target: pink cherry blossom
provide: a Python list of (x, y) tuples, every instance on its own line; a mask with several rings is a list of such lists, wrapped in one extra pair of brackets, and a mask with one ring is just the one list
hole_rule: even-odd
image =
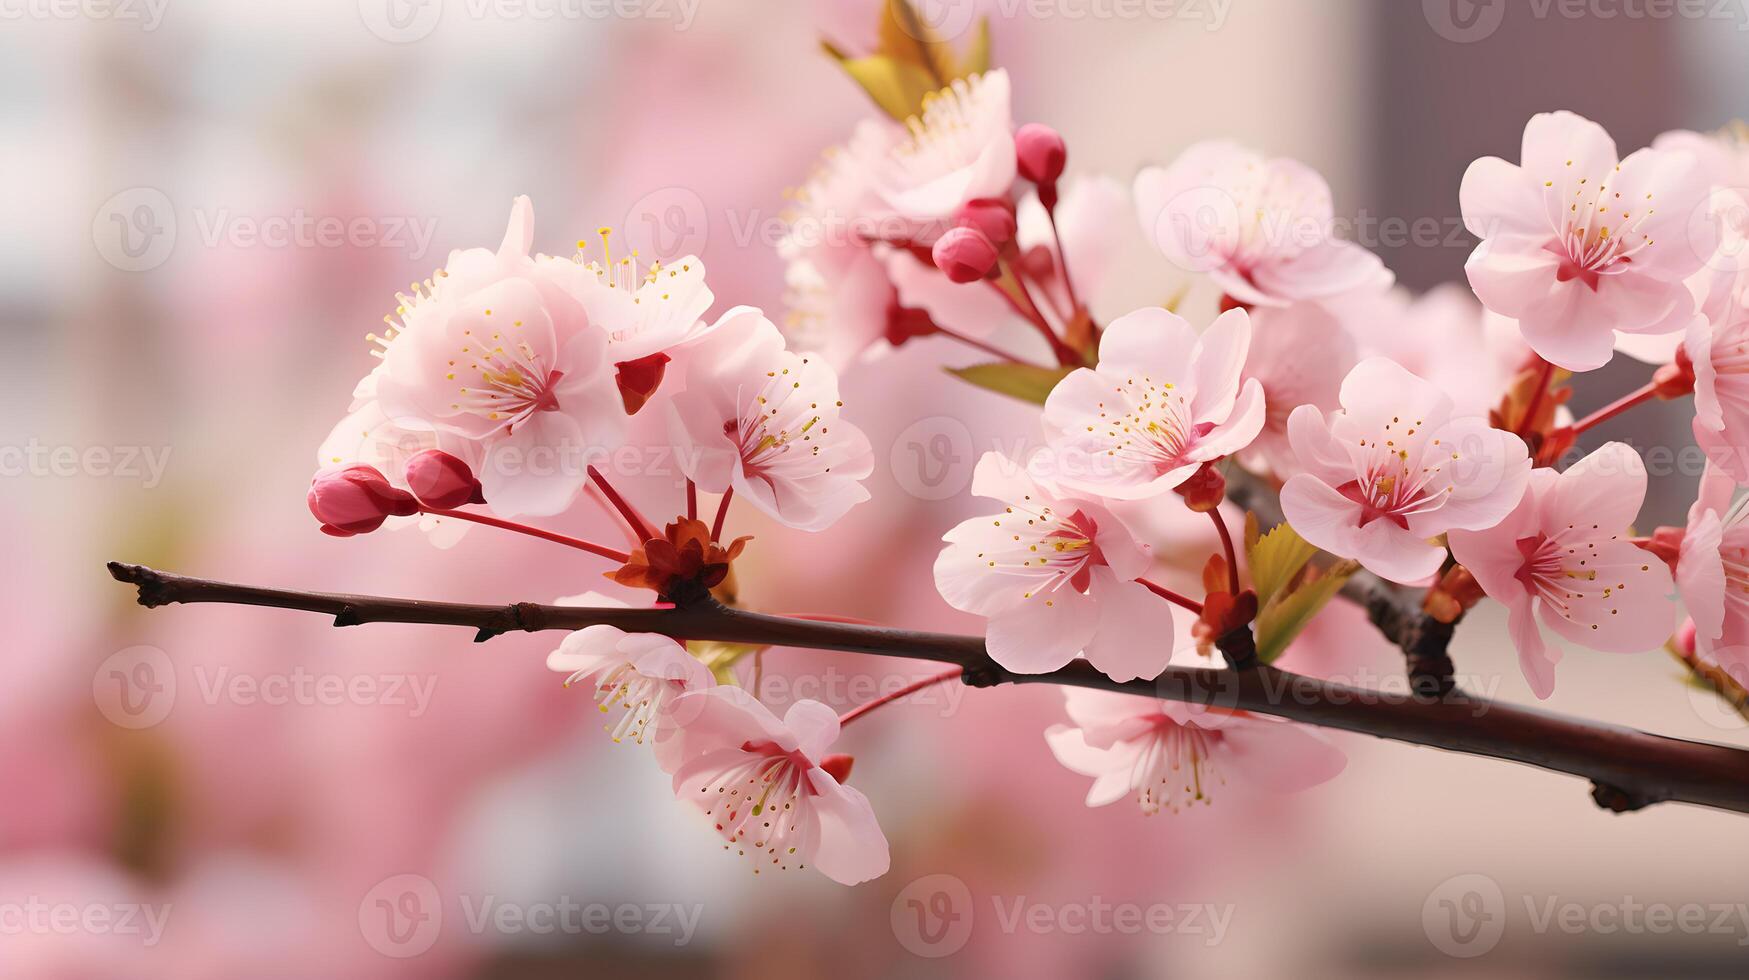
[(582, 461), (588, 451), (617, 443), (624, 426), (624, 414), (610, 380), (606, 338), (577, 299), (562, 288), (528, 254), (532, 238), (532, 209), (526, 197), (517, 198), (503, 244), (495, 254), (479, 249), (451, 254), (449, 266), (412, 295), (400, 295), (399, 322), (380, 339), (383, 361), (376, 387), (382, 413), (403, 428), (431, 428), (479, 443), (481, 463), (477, 471), (494, 510), (503, 515), (558, 513), (570, 505), (587, 476)]
[(889, 868), (889, 848), (868, 799), (859, 791), (841, 783), (821, 765), (840, 730), (838, 715), (822, 703), (806, 699), (795, 702), (781, 720), (755, 698), (739, 687), (720, 686), (682, 696), (675, 707), (688, 718), (678, 737), (679, 766), (673, 771), (673, 789), (678, 799), (699, 808), (713, 822), (727, 849), (754, 859), (756, 870), (814, 867), (833, 881), (851, 885), (883, 875)]
[(1285, 308), (1259, 307), (1252, 315), (1253, 336), (1242, 376), (1261, 385), (1266, 411), (1263, 428), (1241, 457), (1247, 465), (1285, 479), (1297, 471), (1297, 461), (1287, 437), (1287, 419), (1298, 405), (1312, 405), (1327, 411), (1337, 408), (1342, 381), (1358, 360), (1355, 342), (1335, 315), (1319, 304), (1304, 302)]
[(822, 359), (787, 351), (781, 333), (757, 310), (746, 306), (724, 315), (722, 327), (695, 347), (687, 358), (686, 389), (671, 401), (670, 432), (684, 470), (705, 492), (720, 493), (730, 489), (785, 525), (806, 530), (823, 530), (869, 496), (861, 481), (873, 472), (873, 453), (865, 434), (842, 418), (836, 373)]
[(1604, 445), (1558, 475), (1546, 468), (1534, 471), (1520, 503), (1495, 527), (1453, 531), (1448, 537), (1454, 557), (1470, 571), (1488, 595), (1508, 607), (1508, 625), (1526, 678), (1539, 699), (1551, 695), (1561, 647), (1545, 643), (1537, 619), (1569, 642), (1595, 650), (1629, 653), (1654, 649), (1668, 639), (1676, 626), (1671, 573), (1665, 564), (1627, 539), (1644, 498), (1647, 478), (1644, 464), (1630, 447), (1614, 441)]
[(1152, 234), (1157, 247), (1183, 269), (1205, 272), (1232, 298), (1246, 305), (1282, 306), (1300, 300), (1327, 298), (1352, 291), (1389, 288), (1394, 278), (1377, 257), (1359, 245), (1333, 237), (1334, 211), (1329, 187), (1318, 173), (1296, 160), (1269, 158), (1230, 142), (1210, 141), (1191, 146), (1168, 167), (1144, 169), (1135, 180), (1135, 195), (1140, 221)]
[(1683, 347), (1695, 373), (1693, 434), (1710, 461), (1738, 482), (1749, 484), (1749, 311), (1744, 304), (1745, 279), (1737, 273), (1718, 271), (1706, 275), (1701, 315), (1691, 322)]
[(1535, 115), (1525, 128), (1519, 165), (1491, 156), (1474, 161), (1466, 172), (1460, 194), (1465, 226), (1482, 240), (1466, 264), (1470, 283), (1487, 308), (1518, 321), (1526, 339), (1541, 357), (1574, 372), (1595, 369), (1610, 360), (1618, 331), (1633, 334), (1663, 334), (1684, 329), (1693, 311), (1693, 300), (1683, 282), (1711, 259), (1718, 244), (1715, 223), (1704, 219), (1711, 188), (1696, 158), (1684, 152), (1646, 148), (1619, 160), (1614, 140), (1596, 123), (1567, 111)]
[(1136, 581), (1150, 566), (1151, 553), (1116, 516), (1095, 501), (1065, 496), (998, 453), (986, 453), (975, 466), (971, 493), (1008, 504), (1001, 513), (970, 519), (949, 530), (933, 570), (938, 591), (951, 606), (987, 618), (986, 644), (991, 657), (1008, 669), (1026, 674), (1057, 670), (1082, 653), (1098, 669), (1119, 681), (1154, 676), (1166, 663), (1172, 650), (1173, 622), (1169, 604)]
[(1017, 165), (1012, 116), (1010, 80), (1005, 70), (998, 69), (956, 81), (927, 98), (922, 113), (908, 121), (909, 138), (894, 141), (874, 165), (874, 184), (888, 208), (901, 217), (923, 223), (941, 222), (970, 200), (1006, 196), (1015, 180)]
[(1252, 788), (1275, 793), (1293, 793), (1332, 779), (1346, 767), (1345, 755), (1320, 735), (1301, 726), (1252, 713), (1104, 691), (1065, 688), (1065, 706), (1072, 723), (1052, 725), (1044, 735), (1059, 763), (1080, 774), (1095, 777), (1085, 801), (1088, 807), (1104, 806), (1133, 795), (1145, 815), (1153, 815), (1163, 808), (1175, 813), (1197, 803), (1212, 804), (1215, 791), (1230, 778)]
[(1244, 310), (1231, 310), (1217, 318), (1201, 337), (1179, 316), (1160, 308), (1145, 308), (1112, 322), (1100, 340), (1098, 368), (1076, 370), (1057, 384), (1046, 400), (1044, 419), (1063, 485), (1114, 499), (1140, 499), (1164, 493), (1185, 482), (1203, 463), (1244, 450), (1263, 428), (1267, 416), (1262, 385), (1256, 379), (1240, 380), (1252, 339), (1250, 321)]
[(676, 713), (674, 706), (683, 694), (712, 688), (717, 684), (710, 670), (675, 640), (658, 634), (627, 633), (609, 625), (593, 625), (568, 635), (546, 661), (550, 669), (568, 674), (566, 686), (588, 683), (603, 714), (618, 706), (624, 710), (619, 720), (605, 727), (616, 743), (628, 738), (642, 745), (648, 735), (660, 767), (671, 775), (679, 764), (679, 740), (674, 736), (689, 718), (689, 712)]
[(1297, 407), (1288, 420), (1289, 437), (1301, 471), (1286, 482), (1280, 498), (1290, 525), (1309, 542), (1338, 556), (1355, 559), (1374, 573), (1397, 582), (1415, 585), (1439, 571), (1446, 551), (1428, 540), (1453, 529), (1481, 530), (1497, 524), (1520, 502), (1530, 471), (1529, 453), (1519, 437), (1490, 427), (1478, 417), (1452, 418), (1451, 400), (1430, 383), (1385, 358), (1370, 358), (1358, 364), (1343, 382), (1340, 394), (1342, 409), (1328, 416), (1311, 404)]
[(1739, 683), (1749, 683), (1749, 518), (1749, 498), (1734, 501), (1735, 479), (1717, 467), (1709, 466), (1703, 475), (1698, 497), (1690, 512), (1681, 543), (1675, 576), (1676, 587), (1693, 622), (1695, 646), (1701, 656), (1725, 668)]
[(1453, 401), (1454, 416), (1485, 415), (1499, 406), (1515, 376), (1530, 363), (1533, 355), (1516, 322), (1486, 310), (1463, 284), (1446, 283), (1415, 297), (1402, 288), (1367, 294), (1357, 294), (1329, 304), (1360, 347), (1361, 356), (1385, 356), (1437, 387)]

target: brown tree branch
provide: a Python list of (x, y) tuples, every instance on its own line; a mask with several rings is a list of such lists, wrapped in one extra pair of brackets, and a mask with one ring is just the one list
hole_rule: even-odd
[(1298, 675), (1265, 666), (1243, 671), (1172, 667), (1152, 681), (1116, 683), (1080, 660), (1054, 673), (1031, 675), (1010, 673), (988, 657), (981, 637), (778, 617), (731, 609), (709, 600), (671, 609), (591, 609), (533, 604), (483, 605), (276, 590), (197, 579), (113, 562), (108, 569), (117, 580), (139, 586), (139, 602), (149, 608), (170, 603), (234, 603), (317, 612), (333, 616), (337, 626), (393, 622), (464, 626), (475, 629), (478, 642), (509, 631), (573, 630), (597, 623), (680, 638), (765, 644), (931, 660), (960, 666), (968, 684), (1049, 683), (1104, 689), (1267, 714), (1307, 724), (1535, 766), (1591, 779), (1597, 803), (1621, 812), (1668, 800), (1749, 813), (1749, 750), (1676, 739), (1476, 698), (1454, 691), (1436, 699), (1406, 697)]

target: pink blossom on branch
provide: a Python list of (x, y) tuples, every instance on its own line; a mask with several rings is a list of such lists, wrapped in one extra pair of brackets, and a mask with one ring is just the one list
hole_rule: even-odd
[(1694, 418), (1692, 424), (1693, 437), (1711, 462), (1741, 484), (1749, 484), (1749, 308), (1745, 307), (1743, 290), (1749, 282), (1735, 272), (1714, 271), (1703, 276), (1701, 315), (1692, 321), (1683, 342), (1683, 351), (1694, 370)]
[(1702, 657), (1725, 668), (1740, 684), (1749, 683), (1749, 516), (1749, 504), (1734, 498), (1736, 486), (1731, 476), (1713, 465), (1705, 471), (1681, 541), (1674, 580), (1694, 627), (1695, 648)]
[(988, 618), (986, 638), (989, 655), (1009, 670), (1038, 674), (1063, 667), (1079, 654), (1116, 681), (1155, 676), (1170, 657), (1174, 625), (1169, 604), (1137, 581), (1151, 564), (1151, 553), (1114, 514), (1093, 500), (1067, 496), (997, 453), (986, 453), (973, 471), (972, 494), (1005, 502), (1002, 513), (970, 519), (949, 530), (934, 569), (937, 588), (950, 606)]
[(588, 684), (603, 715), (618, 707), (624, 713), (607, 729), (616, 743), (628, 738), (642, 745), (648, 735), (659, 766), (671, 774), (680, 763), (678, 732), (692, 714), (673, 710), (681, 695), (712, 688), (717, 684), (710, 670), (680, 644), (665, 635), (628, 633), (608, 625), (595, 625), (569, 634), (547, 658), (548, 668), (568, 674), (566, 686)]
[(1263, 429), (1240, 457), (1248, 467), (1267, 472), (1282, 480), (1296, 473), (1297, 462), (1287, 436), (1287, 420), (1298, 405), (1312, 405), (1327, 411), (1337, 408), (1342, 382), (1358, 360), (1356, 344), (1342, 322), (1321, 304), (1302, 302), (1286, 308), (1259, 307), (1251, 316), (1253, 336), (1242, 376), (1261, 385), (1266, 409)]
[(1358, 364), (1343, 382), (1340, 394), (1342, 409), (1327, 416), (1310, 404), (1297, 407), (1288, 420), (1289, 439), (1302, 469), (1285, 484), (1280, 497), (1287, 522), (1307, 541), (1338, 556), (1355, 559), (1372, 572), (1395, 582), (1416, 585), (1440, 570), (1446, 549), (1428, 540), (1452, 530), (1489, 528), (1508, 515), (1521, 499), (1531, 470), (1528, 450), (1517, 436), (1492, 428), (1480, 417), (1453, 418), (1450, 399), (1428, 382), (1386, 359), (1372, 358)]
[(1115, 499), (1132, 500), (1155, 496), (1176, 488), (1207, 462), (1244, 450), (1260, 432), (1267, 418), (1263, 390), (1257, 379), (1241, 380), (1251, 341), (1251, 323), (1243, 309), (1224, 312), (1200, 338), (1184, 319), (1161, 308), (1146, 308), (1113, 321), (1100, 339), (1098, 367), (1077, 369), (1058, 383), (1047, 398), (1043, 415), (1060, 482), (1067, 487)]
[(681, 696), (674, 709), (687, 717), (674, 750), (680, 764), (673, 770), (673, 790), (679, 800), (702, 810), (725, 841), (725, 849), (753, 859), (756, 872), (812, 866), (837, 883), (853, 885), (885, 874), (890, 862), (888, 845), (867, 797), (838, 780), (823, 764), (841, 728), (837, 714), (820, 702), (802, 699), (791, 706), (782, 720), (742, 688), (720, 686)]
[(1282, 158), (1270, 159), (1228, 141), (1208, 141), (1191, 146), (1168, 167), (1144, 169), (1135, 180), (1135, 195), (1140, 221), (1151, 232), (1158, 248), (1180, 268), (1207, 273), (1231, 298), (1245, 305), (1284, 306), (1299, 300), (1325, 299), (1353, 291), (1387, 289), (1395, 279), (1374, 254), (1334, 235), (1334, 211), (1329, 187), (1318, 173), (1298, 161)]
[(1620, 159), (1614, 142), (1600, 125), (1568, 111), (1534, 115), (1524, 130), (1520, 165), (1491, 156), (1474, 161), (1465, 173), (1459, 198), (1468, 231), (1483, 239), (1465, 265), (1471, 285), (1489, 310), (1517, 320), (1529, 344), (1545, 359), (1573, 372), (1595, 369), (1608, 362), (1617, 342), (1616, 334), (1667, 334), (1685, 329), (1695, 307), (1684, 281), (1711, 260), (1718, 244), (1718, 229), (1708, 210), (1711, 187), (1697, 160), (1685, 152), (1647, 148)]
[(1623, 443), (1612, 441), (1559, 474), (1546, 468), (1534, 471), (1519, 506), (1494, 527), (1453, 531), (1449, 537), (1453, 556), (1471, 572), (1487, 594), (1508, 608), (1508, 626), (1526, 678), (1539, 699), (1551, 695), (1561, 648), (1545, 643), (1537, 620), (1571, 643), (1599, 651), (1633, 653), (1656, 649), (1676, 628), (1670, 569), (1664, 563), (1627, 539), (1646, 493), (1646, 470), (1637, 453)]
[[(1054, 725), (1044, 734), (1052, 751), (1063, 766), (1094, 779), (1086, 798), (1087, 807), (1100, 807), (1133, 795), (1144, 814), (1153, 815), (1163, 808), (1175, 812), (1198, 803), (1212, 804), (1215, 791), (1230, 778), (1251, 788), (1276, 793), (1292, 793), (1332, 779), (1346, 767), (1346, 756), (1322, 736), (1295, 724), (1239, 711), (1103, 691), (1065, 688), (1065, 707), (1072, 723)], [(1208, 666), (1185, 660), (1180, 666)]]
[(724, 315), (721, 328), (692, 349), (686, 358), (685, 389), (671, 401), (669, 432), (684, 472), (707, 492), (722, 493), (730, 490), (787, 526), (816, 532), (829, 526), (870, 495), (860, 482), (873, 472), (873, 452), (866, 435), (842, 418), (836, 372), (820, 358), (786, 351), (783, 336), (758, 310), (743, 306)]

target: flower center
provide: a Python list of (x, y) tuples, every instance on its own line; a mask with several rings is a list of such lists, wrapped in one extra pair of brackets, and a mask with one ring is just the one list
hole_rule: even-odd
[(1022, 596), (1027, 599), (1043, 596), (1047, 605), (1053, 604), (1052, 594), (1065, 585), (1081, 593), (1090, 585), (1092, 568), (1107, 564), (1097, 545), (1097, 523), (1083, 511), (1077, 510), (1066, 517), (1059, 515), (1051, 506), (1034, 505), (1029, 494), (1019, 504), (1006, 508), (1004, 515), (993, 520), (996, 527), (1010, 529), (1008, 546), (998, 551), (979, 552), (978, 557), (985, 560), (990, 568), (1009, 570), (1043, 581), (1032, 585)]
[(814, 436), (828, 434), (818, 402), (808, 401), (800, 394), (801, 384), (788, 367), (767, 372), (768, 380), (737, 413), (736, 417), (724, 421), (723, 433), (736, 444), (744, 468), (750, 476), (756, 476), (774, 468), (794, 451), (817, 457), (821, 449)]
[(1132, 767), (1131, 784), (1136, 791), (1139, 805), (1145, 814), (1153, 815), (1163, 808), (1175, 813), (1196, 803), (1211, 804), (1213, 786), (1224, 783), (1224, 778), (1214, 768), (1211, 751), (1221, 738), (1220, 732), (1189, 725), (1181, 725), (1162, 715)]
[(741, 748), (748, 756), (700, 788), (700, 793), (716, 797), (705, 810), (725, 840), (724, 850), (734, 848), (742, 856), (750, 853), (760, 865), (768, 863), (786, 871), (792, 861), (799, 869), (813, 839), (814, 829), (808, 802), (815, 793), (805, 776), (812, 764), (797, 752), (784, 752), (771, 742), (747, 742)]
[(670, 696), (680, 688), (679, 682), (644, 675), (628, 664), (621, 664), (603, 674), (596, 685), (595, 699), (601, 712), (605, 714), (615, 705), (623, 706), (624, 712), (618, 723), (603, 726), (617, 744), (628, 737), (638, 744), (643, 744), (645, 731), (652, 720), (657, 717)]
[(1192, 419), (1190, 397), (1183, 388), (1170, 382), (1154, 382), (1149, 376), (1127, 378), (1115, 391), (1123, 400), (1124, 410), (1113, 418), (1104, 402), (1099, 403), (1099, 416), (1107, 427), (1107, 437), (1116, 443), (1106, 454), (1113, 459), (1151, 469), (1156, 476), (1180, 466), (1197, 441), (1214, 428), (1212, 423), (1197, 423)]
[(1431, 452), (1411, 452), (1412, 439), (1425, 423), (1420, 419), (1398, 431), (1403, 425), (1399, 416), (1384, 426), (1384, 436), (1373, 439), (1361, 438), (1360, 476), (1336, 489), (1363, 509), (1359, 525), (1363, 528), (1375, 520), (1386, 519), (1407, 530), (1409, 517), (1438, 509), (1452, 490), (1450, 484), (1434, 490), (1431, 485), (1440, 474), (1446, 462), (1460, 458), (1457, 452), (1445, 453), (1438, 438), (1430, 442)]
[(1545, 181), (1545, 204), (1559, 212), (1560, 238), (1547, 247), (1563, 260), (1557, 272), (1557, 281), (1564, 282), (1577, 280), (1593, 290), (1598, 288), (1601, 276), (1623, 272), (1621, 266), (1631, 263), (1635, 254), (1653, 244), (1653, 240), (1639, 230), (1642, 224), (1655, 213), (1650, 192), (1643, 200), (1628, 202), (1619, 191), (1611, 191), (1606, 183), (1592, 186), (1586, 178), (1580, 178), (1569, 201), (1554, 200), (1554, 180)]

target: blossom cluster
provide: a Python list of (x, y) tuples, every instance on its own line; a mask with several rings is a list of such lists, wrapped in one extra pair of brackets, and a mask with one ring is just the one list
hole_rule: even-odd
[[(1133, 797), (1147, 813), (1205, 802), (1226, 778), (1274, 791), (1296, 791), (1335, 777), (1345, 757), (1324, 737), (1275, 718), (1149, 696), (1148, 682), (1182, 670), (1246, 669), (1274, 657), (1353, 575), (1426, 591), (1425, 613), (1450, 624), (1485, 596), (1501, 604), (1531, 692), (1550, 696), (1561, 644), (1620, 654), (1653, 651), (1678, 633), (1677, 593), (1693, 622), (1693, 654), (1749, 680), (1749, 528), (1734, 491), (1749, 480), (1749, 283), (1733, 259), (1749, 236), (1731, 187), (1749, 186), (1749, 155), (1728, 137), (1675, 132), (1623, 158), (1602, 126), (1565, 111), (1533, 117), (1516, 162), (1476, 160), (1457, 189), (1466, 228), (1480, 240), (1466, 267), (1470, 284), (1413, 297), (1364, 246), (1337, 237), (1330, 187), (1309, 165), (1222, 141), (1200, 143), (1128, 180), (1068, 173), (1068, 145), (1054, 129), (1014, 119), (1009, 76), (998, 68), (947, 78), (904, 119), (866, 118), (797, 193), (782, 246), (791, 311), (782, 330), (751, 306), (718, 313), (697, 256), (643, 267), (600, 232), (600, 257), (534, 255), (531, 204), (518, 198), (499, 249), (457, 250), (434, 276), (401, 296), (348, 413), (322, 448), (309, 504), (326, 531), (343, 537), (417, 521), (443, 545), (473, 522), (569, 543), (620, 563), (611, 576), (673, 606), (712, 601), (747, 540), (724, 541), (731, 496), (795, 530), (824, 532), (867, 496), (876, 454), (839, 402), (837, 373), (876, 363), (883, 350), (930, 338), (990, 357), (973, 383), (1037, 403), (1038, 449), (1021, 457), (989, 452), (977, 461), (970, 492), (994, 503), (948, 530), (932, 574), (946, 604), (983, 620), (987, 654), (1005, 672), (1046, 675), (1083, 663), (1128, 693), (1066, 689), (1067, 719), (1044, 734), (1062, 765), (1093, 778), (1089, 806)], [(889, 853), (869, 800), (849, 785), (850, 757), (827, 753), (849, 715), (803, 699), (778, 716), (730, 669), (744, 655), (597, 624), (566, 637), (548, 664), (594, 696), (614, 739), (647, 743), (678, 798), (703, 813), (729, 848), (770, 869), (810, 866), (845, 884), (883, 874)], [(1648, 473), (1634, 449), (1611, 441), (1563, 467), (1586, 430), (1636, 403), (1694, 394), (1694, 436), (1711, 461), (1687, 528), (1635, 534)], [(614, 447), (643, 412), (659, 413), (689, 482), (685, 513), (657, 529), (592, 466), (526, 466)], [(1579, 420), (1567, 408), (1572, 376), (1604, 366), (1618, 350), (1659, 366), (1643, 391)], [(508, 520), (562, 514), (584, 495), (624, 522), (633, 547), (624, 553)], [(1226, 491), (1239, 478), (1279, 496), (1282, 527), (1233, 533), (1247, 500)], [(1220, 547), (1157, 531), (1163, 513), (1207, 514)], [(1138, 280), (1186, 285), (1137, 309), (1119, 299)], [(714, 524), (699, 519), (696, 492), (720, 496)], [(1192, 589), (1174, 575), (1186, 565), (1203, 569)], [(1202, 291), (1213, 299), (1205, 316), (1185, 296)]]

